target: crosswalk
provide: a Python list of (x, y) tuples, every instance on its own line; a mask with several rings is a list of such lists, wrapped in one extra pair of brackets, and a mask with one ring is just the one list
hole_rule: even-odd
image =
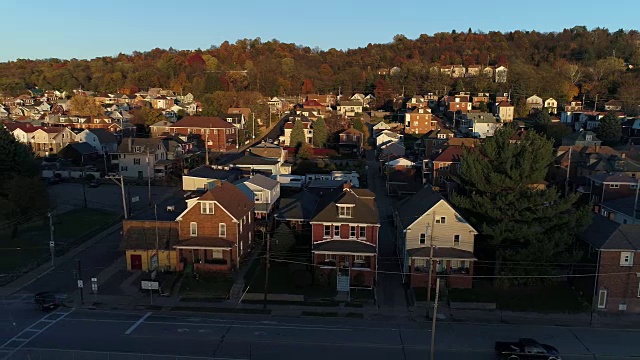
[(27, 343), (50, 327), (51, 326), (75, 310), (72, 308), (60, 308), (48, 314), (32, 324), (10, 339), (0, 346), (0, 359), (8, 359), (17, 351), (24, 347)]

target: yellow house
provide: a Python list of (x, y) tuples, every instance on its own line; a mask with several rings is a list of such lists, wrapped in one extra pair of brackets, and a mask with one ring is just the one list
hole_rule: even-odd
[(150, 271), (151, 260), (157, 253), (157, 269), (160, 271), (175, 271), (178, 263), (177, 252), (172, 248), (178, 242), (178, 224), (174, 221), (125, 220), (123, 223), (123, 239), (121, 245), (121, 249), (125, 251), (127, 270), (132, 271)]

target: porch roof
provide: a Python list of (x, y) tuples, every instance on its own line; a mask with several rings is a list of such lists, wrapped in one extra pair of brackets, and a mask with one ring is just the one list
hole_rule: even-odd
[(376, 247), (372, 244), (368, 244), (360, 241), (350, 240), (332, 240), (315, 244), (314, 243), (312, 252), (317, 253), (335, 253), (358, 254), (376, 254)]
[(223, 238), (217, 237), (195, 237), (184, 240), (180, 240), (173, 248), (180, 249), (231, 249), (235, 246), (234, 242)]
[[(434, 248), (433, 257), (435, 259), (454, 259), (473, 260), (477, 260), (472, 252), (455, 248), (439, 247)], [(408, 249), (407, 252), (408, 256), (414, 258), (429, 258), (430, 254), (430, 247), (419, 247), (421, 248)]]

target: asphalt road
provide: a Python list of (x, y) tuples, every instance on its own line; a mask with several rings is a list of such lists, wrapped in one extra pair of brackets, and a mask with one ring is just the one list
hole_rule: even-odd
[[(40, 322), (33, 317), (45, 315), (20, 302), (5, 305), (1, 313), (3, 321), (9, 311), (21, 324), (15, 327), (4, 320), (0, 326), (0, 359), (4, 356), (12, 360), (35, 359), (141, 359), (190, 359), (202, 358), (229, 359), (306, 359), (310, 360), (343, 359), (386, 359), (421, 360), (430, 358), (430, 324), (403, 323), (329, 318), (292, 318), (255, 315), (215, 315), (187, 313), (160, 314), (140, 312), (116, 312), (64, 309)], [(511, 341), (521, 337), (531, 337), (556, 346), (561, 352), (564, 359), (576, 360), (589, 359), (630, 359), (640, 353), (640, 331), (630, 330), (471, 324), (442, 322), (437, 328), (435, 359), (457, 360), (468, 359), (494, 359), (493, 342), (497, 340)]]

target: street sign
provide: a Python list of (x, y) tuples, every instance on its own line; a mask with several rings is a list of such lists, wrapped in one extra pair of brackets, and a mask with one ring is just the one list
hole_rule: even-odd
[(131, 202), (134, 203), (139, 201), (139, 196), (135, 196), (131, 198)]
[(152, 255), (150, 259), (150, 270), (156, 270), (158, 267), (158, 257), (157, 253), (153, 255)]
[(55, 242), (54, 241), (50, 241), (49, 244), (49, 245), (52, 249), (55, 245)]
[(83, 280), (77, 280), (77, 287), (79, 288), (83, 288)]
[(152, 281), (153, 279), (154, 281), (157, 275), (157, 270), (154, 270), (151, 274)]
[(141, 288), (144, 290), (158, 290), (159, 288), (159, 283), (155, 281), (141, 281)]

